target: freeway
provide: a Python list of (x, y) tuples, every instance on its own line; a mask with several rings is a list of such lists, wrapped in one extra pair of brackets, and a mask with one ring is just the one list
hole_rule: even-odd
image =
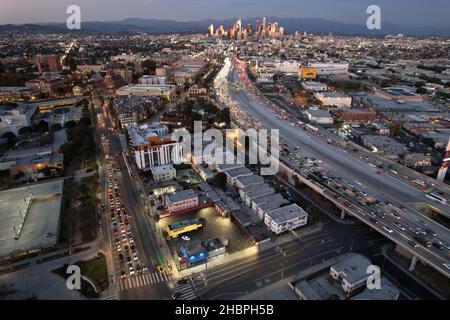
[[(427, 203), (436, 207), (436, 203), (425, 197), (422, 191), (415, 188), (394, 176), (381, 172), (347, 151), (330, 144), (314, 135), (293, 124), (286, 121), (272, 110), (262, 101), (242, 86), (240, 89), (230, 89), (230, 97), (236, 102), (239, 109), (256, 118), (267, 128), (279, 128), (280, 138), (290, 146), (299, 148), (306, 154), (322, 161), (321, 166), (348, 181), (353, 181), (357, 179), (368, 193), (380, 201), (393, 203), (396, 207), (401, 208), (403, 212), (400, 218), (404, 220), (407, 226), (417, 227), (417, 222), (425, 220), (425, 225), (436, 232), (438, 237), (448, 246), (450, 242), (450, 234), (448, 229), (419, 213), (410, 206), (419, 203)], [(375, 223), (368, 217), (357, 214), (356, 217), (395, 242), (399, 243), (425, 260), (446, 276), (450, 276), (449, 270), (444, 264), (450, 262), (448, 248), (442, 250), (420, 246), (414, 249), (407, 243), (414, 238), (407, 230), (394, 231), (393, 221)], [(234, 66), (229, 76), (229, 80), (237, 82), (241, 81), (237, 68)], [(450, 209), (448, 205), (439, 205), (440, 209), (445, 213), (450, 214)], [(362, 206), (361, 211), (368, 210)], [(356, 203), (355, 208), (360, 206)], [(387, 228), (393, 232), (387, 231)]]

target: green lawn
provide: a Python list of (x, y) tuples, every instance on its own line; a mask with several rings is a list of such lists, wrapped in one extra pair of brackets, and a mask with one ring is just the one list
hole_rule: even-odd
[[(103, 291), (107, 289), (109, 285), (109, 281), (105, 256), (102, 254), (90, 260), (83, 261), (79, 261), (74, 264), (80, 266), (81, 274), (91, 280), (96, 284), (97, 290)], [(85, 296), (89, 298), (98, 298), (100, 293), (96, 293), (90, 284), (82, 280), (81, 289), (81, 293)], [(68, 276), (66, 272), (68, 265), (66, 264), (59, 268), (52, 271), (53, 273), (57, 274), (67, 280)]]

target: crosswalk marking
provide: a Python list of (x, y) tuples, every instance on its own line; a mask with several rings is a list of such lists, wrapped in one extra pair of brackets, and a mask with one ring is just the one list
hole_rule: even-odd
[(184, 284), (177, 284), (176, 287), (176, 292), (180, 294), (180, 296), (176, 299), (179, 300), (192, 300), (196, 298), (197, 296), (192, 285), (190, 283), (186, 283)]
[(172, 277), (166, 273), (160, 273), (154, 272), (156, 273), (151, 273), (141, 274), (136, 276), (132, 276), (125, 279), (118, 279), (118, 290), (121, 291), (128, 290), (133, 288), (137, 288), (154, 284), (170, 281)]
[(101, 300), (118, 300), (118, 295), (116, 294), (106, 297), (105, 297)]

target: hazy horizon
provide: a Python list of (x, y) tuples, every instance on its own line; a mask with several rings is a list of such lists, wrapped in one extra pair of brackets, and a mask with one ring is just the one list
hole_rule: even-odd
[[(432, 26), (446, 28), (450, 28), (450, 20), (447, 15), (450, 10), (450, 1), (444, 0), (434, 0), (425, 2), (420, 0), (400, 0), (396, 1), (382, 0), (375, 1), (365, 0), (342, 0), (338, 2), (334, 0), (281, 0), (277, 2), (266, 0), (126, 0), (126, 6), (120, 5), (124, 2), (120, 0), (98, 0), (94, 1), (84, 0), (41, 0), (37, 3), (30, 5), (30, 0), (0, 0), (0, 24), (53, 23), (63, 22), (67, 19), (66, 8), (73, 4), (79, 5), (82, 11), (82, 21), (117, 21), (129, 18), (135, 18), (186, 21), (196, 21), (208, 19), (223, 20), (239, 17), (246, 19), (254, 17), (275, 16), (282, 18), (317, 18), (346, 23), (358, 24), (365, 23), (367, 17), (366, 8), (371, 4), (379, 5), (382, 13), (382, 21), (405, 26)], [(420, 11), (420, 22), (416, 19)]]

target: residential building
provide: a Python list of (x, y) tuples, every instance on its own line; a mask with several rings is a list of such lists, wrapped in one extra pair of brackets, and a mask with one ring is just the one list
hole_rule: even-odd
[(168, 128), (165, 126), (158, 123), (138, 125), (129, 125), (127, 128), (130, 141), (129, 143), (131, 152), (134, 156), (137, 167), (142, 170), (148, 170), (152, 167), (170, 164), (173, 163), (181, 163), (182, 151), (181, 144), (168, 136)]
[(41, 73), (48, 71), (49, 72), (61, 72), (62, 70), (61, 59), (59, 56), (53, 55), (37, 55), (35, 58), (35, 63), (38, 69), (38, 72)]
[(139, 84), (146, 85), (165, 85), (166, 83), (166, 77), (164, 76), (157, 76), (145, 75), (138, 79), (139, 83)]

